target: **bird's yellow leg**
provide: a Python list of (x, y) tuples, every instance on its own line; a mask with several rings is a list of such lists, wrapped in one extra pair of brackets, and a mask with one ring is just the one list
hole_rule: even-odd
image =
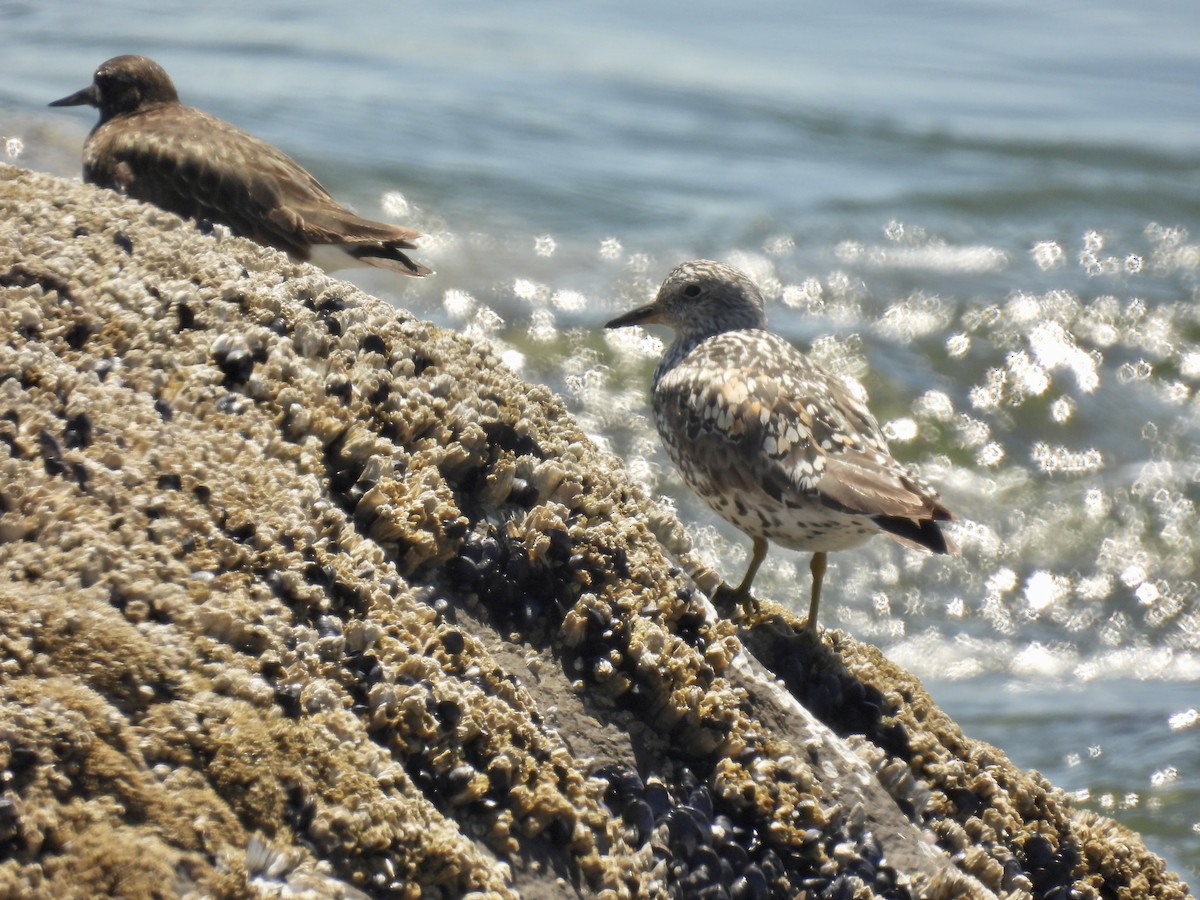
[(758, 571), (766, 556), (768, 549), (768, 540), (761, 538), (754, 538), (751, 559), (746, 572), (741, 582), (733, 591), (733, 595), (741, 604), (748, 615), (752, 607), (752, 598), (750, 593), (751, 585)]
[(821, 589), (826, 568), (827, 559), (825, 551), (814, 552), (810, 565), (812, 577), (812, 584), (809, 615), (806, 629), (815, 634), (817, 618)]

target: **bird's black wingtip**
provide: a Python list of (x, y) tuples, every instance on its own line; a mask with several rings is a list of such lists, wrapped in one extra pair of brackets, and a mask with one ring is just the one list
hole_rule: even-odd
[(946, 536), (937, 521), (930, 519), (915, 520), (910, 518), (895, 516), (875, 516), (874, 522), (889, 535), (905, 543), (924, 548), (936, 554), (954, 554), (958, 550)]
[(364, 263), (412, 277), (426, 277), (435, 273), (432, 268), (416, 262), (396, 247), (391, 245), (359, 245), (345, 248), (350, 255)]

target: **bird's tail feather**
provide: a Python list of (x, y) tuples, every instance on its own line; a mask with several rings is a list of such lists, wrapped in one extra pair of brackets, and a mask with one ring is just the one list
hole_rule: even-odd
[(956, 545), (946, 537), (938, 523), (930, 518), (917, 520), (896, 516), (875, 516), (874, 520), (888, 536), (910, 547), (923, 548), (935, 553), (955, 555), (958, 551)]
[(415, 277), (424, 277), (433, 273), (432, 269), (414, 261), (399, 248), (390, 244), (359, 244), (345, 246), (346, 252), (356, 259), (367, 264)]

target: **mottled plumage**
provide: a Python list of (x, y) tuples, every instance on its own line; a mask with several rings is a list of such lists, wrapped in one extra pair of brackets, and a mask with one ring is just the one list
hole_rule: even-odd
[(315, 245), (333, 245), (356, 260), (408, 275), (425, 276), (432, 270), (411, 260), (403, 251), (413, 249), (419, 231), (364, 219), (342, 206), (300, 165), (270, 144), (210, 114), (181, 104), (170, 78), (158, 64), (141, 56), (118, 56), (100, 65), (90, 86), (50, 104), (54, 106), (93, 105), (100, 110), (100, 119), (83, 146), (83, 180), (155, 205), (182, 216), (224, 224), (237, 234), (288, 253), (296, 260), (308, 260)]
[(653, 384), (653, 416), (668, 452), (687, 482), (715, 511), (755, 540), (751, 563), (735, 595), (749, 603), (751, 584), (771, 540), (787, 548), (813, 551), (809, 628), (815, 628), (826, 552), (856, 547), (877, 533), (942, 554), (952, 550), (937, 523), (953, 518), (934, 492), (893, 459), (875, 418), (846, 381), (827, 372), (767, 328), (762, 296), (754, 284), (738, 270), (714, 261), (694, 261), (677, 266), (667, 277), (653, 302), (612, 320), (606, 327), (659, 323), (671, 326), (677, 335), (656, 369)]

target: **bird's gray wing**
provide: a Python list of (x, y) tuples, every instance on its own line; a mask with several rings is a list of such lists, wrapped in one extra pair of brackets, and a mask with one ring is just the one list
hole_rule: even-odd
[(758, 331), (720, 335), (699, 345), (680, 366), (664, 375), (655, 394), (664, 396), (660, 412), (667, 424), (692, 443), (699, 464), (733, 479), (746, 490), (761, 491), (782, 504), (799, 507), (817, 503), (858, 515), (923, 519), (934, 517), (935, 497), (890, 456), (878, 424), (848, 383), (816, 366), (776, 334)]

